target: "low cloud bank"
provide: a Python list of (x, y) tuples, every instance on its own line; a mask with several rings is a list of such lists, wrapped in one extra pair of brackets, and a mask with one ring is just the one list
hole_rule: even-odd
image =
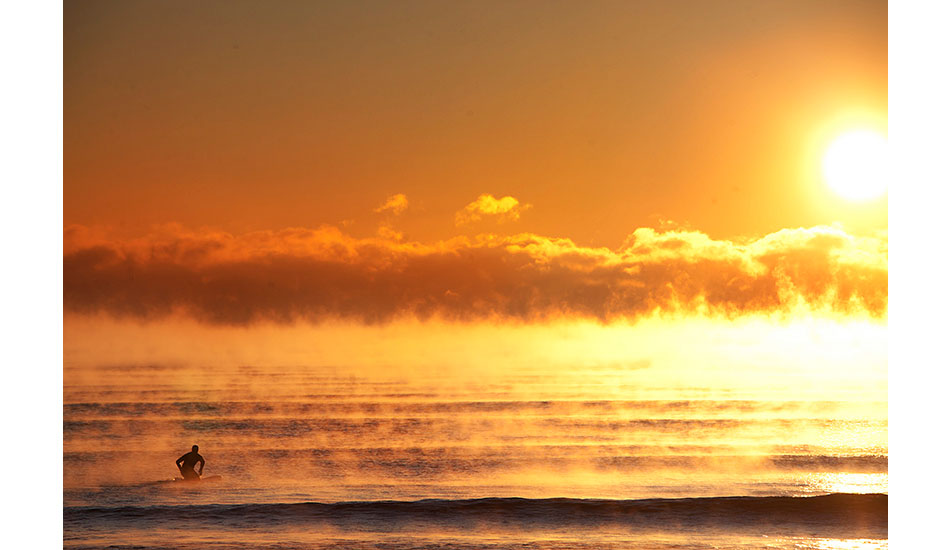
[(697, 231), (658, 232), (648, 228), (637, 229), (618, 250), (582, 247), (568, 240), (530, 234), (453, 239), (432, 244), (395, 242), (385, 239), (355, 239), (331, 227), (260, 232), (237, 235), (220, 232), (195, 232), (172, 226), (140, 239), (118, 240), (83, 226), (70, 226), (64, 233), (64, 307), (67, 312), (150, 319), (181, 313), (211, 324), (244, 325), (260, 321), (290, 322), (347, 319), (376, 324), (407, 317), (468, 321), (485, 320), (539, 321), (566, 318), (585, 318), (609, 322), (656, 314), (730, 316), (808, 310), (881, 317), (887, 314), (887, 237), (856, 237), (831, 227), (783, 230), (749, 242), (716, 241)]

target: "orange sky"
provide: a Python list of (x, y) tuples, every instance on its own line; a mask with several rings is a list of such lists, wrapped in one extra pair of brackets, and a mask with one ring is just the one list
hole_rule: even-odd
[[(428, 243), (486, 232), (571, 239), (575, 246), (619, 250), (637, 228), (689, 228), (717, 242), (748, 243), (782, 230), (841, 222), (848, 235), (872, 235), (887, 228), (887, 198), (852, 204), (827, 191), (817, 169), (821, 150), (835, 133), (859, 123), (887, 130), (887, 3), (882, 1), (462, 2), (156, 2), (84, 0), (64, 4), (64, 225), (109, 228), (112, 245), (128, 250), (130, 239), (156, 233), (155, 225), (173, 223), (236, 235), (332, 225), (350, 239), (380, 235), (394, 241)], [(65, 276), (67, 310), (82, 297), (67, 261)], [(485, 193), (500, 202), (476, 202)], [(886, 301), (886, 239), (883, 276)], [(177, 258), (185, 266), (199, 259)]]
[[(158, 360), (169, 350), (191, 358), (227, 356), (246, 344), (249, 360), (282, 363), (290, 340), (299, 341), (303, 362), (338, 352), (354, 361), (367, 339), (395, 342), (369, 354), (368, 363), (411, 362), (441, 345), (455, 351), (507, 326), (523, 343), (512, 356), (538, 358), (561, 333), (584, 343), (564, 356), (569, 362), (596, 348), (604, 361), (675, 360), (677, 346), (626, 346), (629, 326), (653, 327), (671, 342), (690, 341), (694, 321), (717, 323), (741, 343), (723, 348), (756, 364), (773, 364), (797, 344), (770, 345), (784, 334), (829, 332), (808, 324), (818, 318), (851, 326), (821, 348), (845, 353), (836, 370), (869, 364), (847, 352), (854, 345), (874, 350), (877, 368), (887, 364), (874, 344), (886, 328), (888, 309), (887, 195), (863, 202), (840, 199), (822, 181), (820, 160), (827, 145), (842, 132), (861, 126), (887, 132), (887, 6), (885, 2), (629, 2), (153, 2), (67, 1), (64, 8), (64, 221), (63, 293), (65, 363)], [(822, 368), (802, 351), (793, 361)]]

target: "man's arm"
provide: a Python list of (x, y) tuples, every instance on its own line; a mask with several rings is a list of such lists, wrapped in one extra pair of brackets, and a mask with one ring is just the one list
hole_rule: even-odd
[(176, 465), (180, 470), (187, 455), (186, 453), (185, 455), (183, 455), (178, 459), (176, 461)]
[(199, 467), (198, 474), (199, 476), (202, 475), (203, 469), (205, 462), (204, 458), (200, 455), (198, 457), (198, 461), (200, 465)]

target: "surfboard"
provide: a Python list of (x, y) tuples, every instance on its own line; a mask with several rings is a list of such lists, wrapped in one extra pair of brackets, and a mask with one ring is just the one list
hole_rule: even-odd
[(215, 481), (220, 481), (223, 477), (220, 475), (208, 475), (210, 476), (205, 476), (198, 479), (186, 479), (177, 477), (170, 481), (177, 482), (184, 482)]

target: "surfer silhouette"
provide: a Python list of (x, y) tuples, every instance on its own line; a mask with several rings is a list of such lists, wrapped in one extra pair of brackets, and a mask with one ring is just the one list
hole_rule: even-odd
[[(187, 453), (176, 460), (176, 464), (185, 480), (199, 480), (202, 474), (205, 461), (203, 457), (198, 452), (198, 445), (193, 445), (191, 452)], [(193, 469), (196, 463), (201, 463), (197, 472)]]

